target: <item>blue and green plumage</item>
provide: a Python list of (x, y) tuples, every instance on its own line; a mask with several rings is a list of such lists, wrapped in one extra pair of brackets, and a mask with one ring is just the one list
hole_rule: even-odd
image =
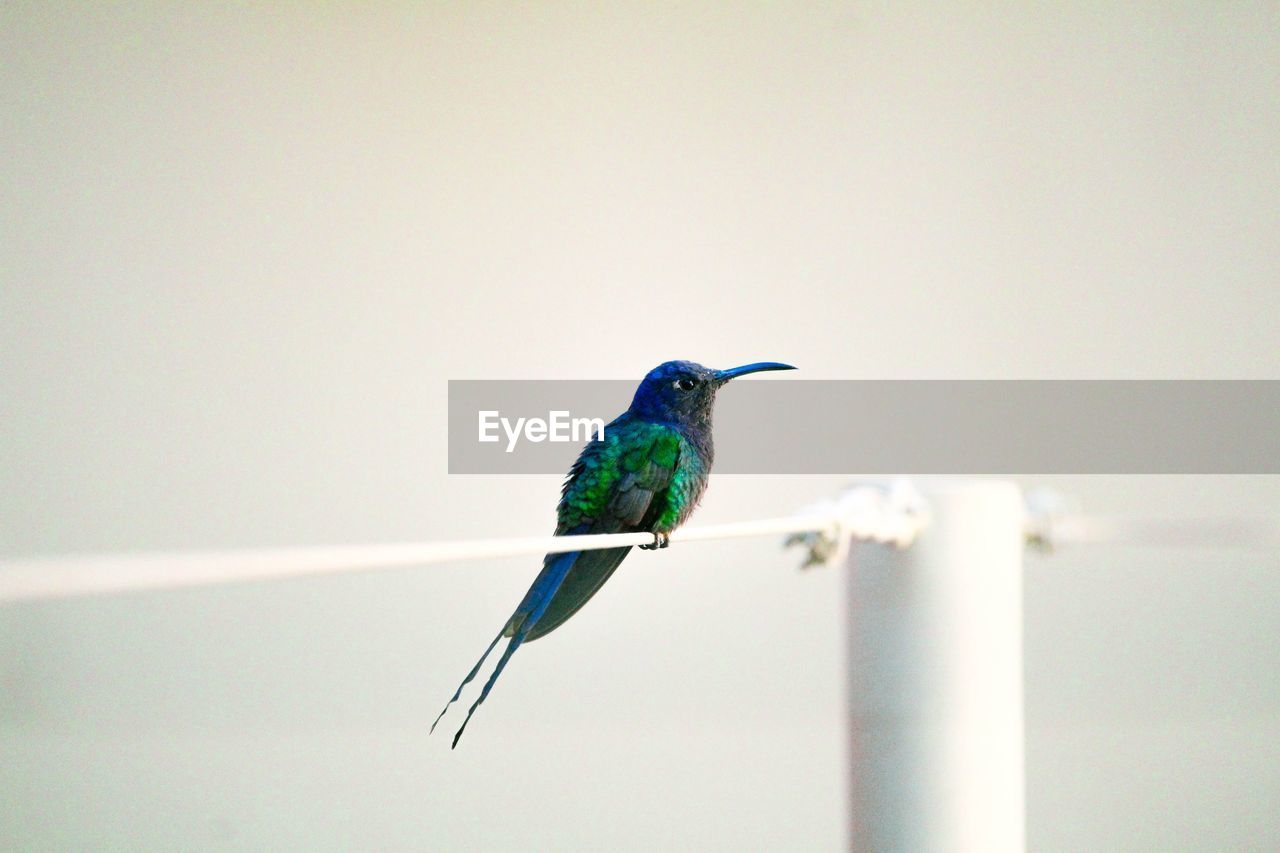
[[(629, 410), (605, 427), (603, 437), (588, 443), (568, 473), (558, 508), (557, 535), (645, 532), (656, 533), (655, 542), (665, 546), (665, 537), (690, 516), (704, 492), (714, 456), (710, 420), (716, 390), (735, 376), (763, 370), (791, 369), (788, 365), (760, 363), (722, 371), (711, 370), (689, 361), (667, 362), (649, 373), (639, 387)], [(518, 607), (446, 705), (456, 701), (501, 639), (510, 638), (506, 649), (453, 740), (455, 747), (474, 711), (484, 700), (518, 646), (546, 635), (564, 623), (602, 587), (631, 549), (623, 547), (546, 555), (542, 569)]]
[[(561, 497), (557, 535), (580, 533), (656, 532), (669, 533), (687, 518), (701, 497), (710, 463), (710, 447), (704, 456), (673, 426), (643, 421), (627, 412), (604, 429), (605, 438), (589, 444), (571, 470)], [(580, 552), (545, 612), (529, 632), (526, 640), (538, 639), (562, 624), (595, 594), (630, 551), (629, 547)], [(543, 572), (553, 571), (554, 555), (548, 555)]]

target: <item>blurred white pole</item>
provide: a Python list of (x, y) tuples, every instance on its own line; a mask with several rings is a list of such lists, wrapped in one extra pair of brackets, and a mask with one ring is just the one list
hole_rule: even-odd
[(848, 599), (851, 709), (852, 849), (856, 851), (929, 851), (999, 853), (1025, 850), (1025, 811), (1022, 630), (1022, 564), (1025, 511), (1020, 489), (1007, 481), (917, 481), (933, 520), (908, 549), (859, 542), (852, 548)]

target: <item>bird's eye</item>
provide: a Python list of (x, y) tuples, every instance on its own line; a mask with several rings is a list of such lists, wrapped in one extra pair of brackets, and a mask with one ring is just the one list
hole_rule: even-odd
[(697, 384), (696, 380), (687, 377), (677, 380), (674, 384), (679, 390), (686, 391), (691, 391)]

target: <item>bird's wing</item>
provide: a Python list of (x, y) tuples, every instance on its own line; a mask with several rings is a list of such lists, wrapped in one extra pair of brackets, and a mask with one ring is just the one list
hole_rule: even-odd
[[(589, 445), (572, 468), (560, 504), (558, 533), (611, 533), (652, 529), (666, 508), (666, 495), (679, 461), (681, 437), (670, 427), (638, 421), (627, 421), (614, 428), (612, 435), (606, 426), (606, 439)], [(631, 549), (627, 547), (580, 552), (563, 578), (543, 613), (529, 630), (525, 641), (537, 639), (563, 624), (602, 587)], [(542, 574), (548, 573), (555, 557), (548, 554)], [(540, 585), (536, 580), (530, 594)]]

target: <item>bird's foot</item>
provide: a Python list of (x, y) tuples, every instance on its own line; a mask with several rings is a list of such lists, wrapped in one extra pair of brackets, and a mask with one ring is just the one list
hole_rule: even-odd
[(654, 543), (638, 546), (643, 550), (650, 550), (663, 549), (668, 547), (670, 543), (670, 537), (669, 533), (661, 532), (656, 532), (653, 534), (654, 538)]

